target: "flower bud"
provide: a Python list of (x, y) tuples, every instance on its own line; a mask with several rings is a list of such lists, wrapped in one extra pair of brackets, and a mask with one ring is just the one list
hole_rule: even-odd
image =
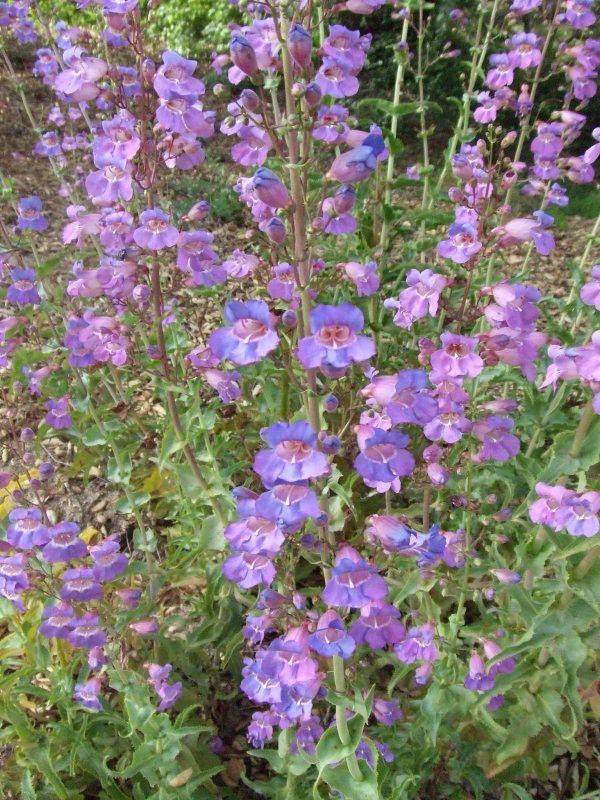
[(145, 58), (142, 63), (141, 68), (141, 74), (144, 81), (148, 84), (152, 83), (153, 80), (156, 73), (156, 66), (153, 60), (149, 58)]
[(321, 441), (321, 448), (325, 453), (334, 455), (338, 453), (341, 447), (341, 443), (338, 437), (333, 435), (325, 435)]
[(502, 583), (510, 585), (520, 582), (521, 578), (520, 574), (511, 570), (504, 568), (499, 568), (495, 569), (491, 569), (490, 572)]
[(255, 195), (259, 200), (272, 208), (286, 208), (290, 203), (290, 198), (287, 190), (280, 178), (272, 171), (265, 167), (260, 167), (253, 176), (253, 187)]
[(295, 328), (297, 324), (297, 315), (295, 311), (291, 310), (286, 310), (282, 316), (282, 321), (285, 327), (289, 329)]
[(267, 221), (262, 228), (268, 238), (276, 244), (283, 244), (287, 236), (287, 232), (284, 223), (277, 217), (273, 217)]
[(218, 83), (213, 86), (213, 95), (217, 97), (221, 96), (222, 95), (227, 91), (226, 87), (222, 83)]
[(514, 143), (517, 137), (516, 131), (509, 131), (504, 137), (501, 142), (501, 148), (505, 148), (509, 147), (512, 143)]
[(11, 483), (12, 477), (11, 473), (7, 472), (0, 472), (0, 489), (3, 489)]
[(20, 442), (28, 442), (32, 441), (35, 437), (34, 431), (31, 428), (27, 427), (21, 430), (20, 437)]
[(311, 64), (312, 38), (310, 35), (301, 25), (296, 23), (292, 27), (288, 35), (287, 40), (288, 49), (292, 57), (298, 66), (303, 69), (307, 68)]
[(305, 84), (297, 81), (292, 84), (292, 95), (297, 98), (302, 97), (305, 91)]
[(258, 71), (258, 67), (256, 55), (254, 49), (248, 40), (242, 34), (235, 33), (232, 38), (230, 45), (230, 52), (233, 63), (243, 72), (247, 75), (251, 76)]
[(38, 470), (39, 474), (42, 479), (47, 480), (51, 478), (54, 474), (55, 470), (52, 464), (48, 462), (44, 462), (39, 465)]
[(251, 113), (257, 111), (260, 106), (260, 98), (254, 90), (247, 88), (240, 93), (239, 102), (245, 110)]
[(446, 484), (450, 477), (450, 471), (438, 463), (434, 462), (427, 465), (427, 473), (432, 484), (436, 486), (442, 486)]
[(423, 460), (428, 464), (432, 463), (437, 462), (443, 457), (443, 450), (438, 444), (433, 444), (425, 448), (423, 452)]
[(324, 409), (329, 412), (335, 412), (339, 405), (339, 401), (334, 395), (330, 394), (325, 398), (324, 403)]
[(304, 95), (305, 99), (307, 103), (310, 108), (316, 108), (320, 104), (322, 97), (322, 92), (319, 86), (314, 82), (310, 82), (312, 83), (307, 84)]
[(210, 206), (209, 201), (201, 200), (190, 208), (183, 218), (186, 221), (200, 221), (206, 218), (210, 211)]
[(23, 462), (25, 465), (29, 465), (33, 464), (35, 460), (35, 456), (32, 452), (27, 452), (23, 454)]
[(333, 200), (333, 205), (337, 214), (344, 214), (349, 212), (354, 206), (356, 199), (356, 193), (354, 188), (349, 185), (341, 185), (336, 191)]

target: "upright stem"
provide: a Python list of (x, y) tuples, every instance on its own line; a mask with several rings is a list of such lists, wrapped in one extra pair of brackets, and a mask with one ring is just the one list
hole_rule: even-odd
[[(167, 382), (171, 379), (171, 369), (166, 348), (163, 327), (163, 302), (160, 281), (160, 264), (158, 258), (154, 256), (151, 273), (152, 294), (155, 328), (160, 360), (164, 377)], [(227, 517), (218, 499), (212, 496), (210, 486), (203, 474), (190, 444), (186, 442), (183, 446), (183, 451), (189, 466), (198, 484), (213, 508), (216, 516), (222, 524), (226, 523)], [(177, 407), (173, 390), (167, 387), (165, 391), (168, 412), (177, 438), (180, 442), (185, 442), (186, 434)]]
[[(394, 86), (393, 103), (395, 109), (399, 104), (404, 82), (404, 78), (406, 66), (406, 56), (401, 52), (399, 56)], [(393, 146), (388, 156), (384, 195), (384, 209), (390, 206), (395, 165), (395, 158)], [(384, 213), (380, 238), (380, 248), (383, 254), (388, 246), (390, 222), (389, 213)], [(397, 113), (393, 113), (391, 119), (391, 134), (392, 140), (396, 139), (398, 130), (399, 116)], [(401, 42), (406, 42), (408, 33), (409, 19), (407, 16), (403, 21), (401, 36)]]
[[(424, 69), (423, 50), (423, 46), (425, 34), (424, 27), (424, 0), (419, 0), (419, 6), (418, 11), (419, 19), (419, 23), (417, 45), (417, 77), (419, 101), (420, 124), (423, 154), (423, 165), (426, 171), (423, 180), (422, 209), (425, 209), (429, 195), (429, 149), (425, 107)], [(424, 220), (422, 223), (422, 234), (424, 230)]]
[[(531, 87), (530, 96), (530, 101), (531, 107), (528, 113), (524, 117), (521, 124), (521, 128), (515, 151), (513, 158), (513, 162), (519, 162), (525, 142), (530, 130), (530, 123), (533, 112), (535, 100), (540, 82), (542, 71), (555, 29), (556, 7), (554, 7), (552, 13), (552, 19), (549, 21), (546, 35), (542, 49), (541, 57), (536, 69)], [(505, 205), (509, 204), (516, 184), (512, 184), (507, 191), (504, 200)]]
[(483, 44), (480, 43), (483, 31), (484, 15), (482, 7), (479, 17), (472, 54), (469, 78), (466, 91), (463, 96), (463, 105), (458, 118), (452, 138), (448, 147), (443, 167), (441, 171), (434, 191), (429, 198), (429, 206), (430, 208), (441, 190), (460, 139), (467, 132), (470, 115), (470, 106), (477, 77), (482, 67), (488, 52), (490, 40), (499, 5), (500, 0), (494, 0), (486, 33)]
[(591, 401), (588, 401), (583, 410), (577, 429), (576, 429), (569, 455), (573, 458), (578, 458), (584, 445), (586, 436), (596, 415)]
[[(290, 176), (290, 190), (293, 204), (292, 215), (294, 260), (300, 281), (301, 307), (301, 331), (306, 332), (310, 329), (310, 319), (311, 301), (308, 288), (311, 276), (311, 269), (307, 233), (307, 216), (305, 189), (307, 174), (306, 158), (308, 154), (304, 153), (304, 162), (300, 164), (300, 147), (298, 133), (298, 123), (295, 100), (292, 92), (293, 82), (293, 73), (291, 57), (286, 43), (288, 23), (285, 13), (281, 13), (279, 20), (279, 31), (282, 49), (282, 55), (286, 116), (286, 139), (288, 147), (288, 164)], [(310, 422), (315, 431), (320, 430), (320, 417), (316, 394), (316, 374), (314, 370), (307, 370), (307, 377), (309, 388), (305, 398)]]

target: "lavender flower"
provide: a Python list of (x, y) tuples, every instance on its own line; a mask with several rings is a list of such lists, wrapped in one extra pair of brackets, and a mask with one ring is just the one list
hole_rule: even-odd
[(388, 592), (387, 586), (383, 578), (379, 576), (375, 568), (362, 559), (355, 549), (345, 544), (339, 549), (328, 581), (322, 594), (323, 601), (329, 606), (340, 607), (361, 608), (371, 602), (384, 599)]
[(262, 301), (250, 301), (245, 302), (229, 301), (225, 307), (225, 317), (231, 326), (218, 329), (211, 334), (209, 342), (211, 350), (218, 358), (223, 359), (227, 358), (235, 364), (244, 365), (255, 363), (265, 357), (277, 347), (279, 338), (273, 328), (272, 318), (267, 305)]
[(345, 303), (338, 306), (320, 305), (311, 311), (310, 320), (312, 335), (299, 340), (297, 353), (298, 359), (306, 369), (320, 368), (323, 373), (331, 377), (340, 377), (352, 363), (365, 361), (375, 354), (375, 346), (373, 340), (369, 337), (357, 334), (364, 326), (364, 318), (362, 312), (353, 305)]

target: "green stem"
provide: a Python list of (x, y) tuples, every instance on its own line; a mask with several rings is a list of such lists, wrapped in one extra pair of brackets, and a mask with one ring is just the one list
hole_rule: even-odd
[(592, 423), (596, 415), (591, 401), (588, 401), (583, 411), (577, 428), (575, 432), (571, 448), (569, 454), (573, 459), (578, 458), (584, 445), (587, 434)]

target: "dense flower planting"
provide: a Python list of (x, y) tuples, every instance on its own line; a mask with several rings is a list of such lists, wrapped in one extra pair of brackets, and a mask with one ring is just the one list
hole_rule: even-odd
[[(391, 3), (398, 30), (391, 99), (369, 97), (361, 81), (373, 38), (363, 30), (385, 1), (246, 3), (226, 53), (217, 53), (201, 78), (197, 62), (148, 40), (145, 30), (154, 10), (133, 0), (77, 0), (97, 21), (83, 28), (47, 18), (34, 1), (0, 3), (3, 70), (36, 135), (31, 159), (43, 160), (64, 204), (60, 246), (51, 240), (50, 217), (39, 196), (23, 196), (8, 174), (2, 174), (0, 372), (7, 419), (0, 487), (0, 611), (6, 634), (0, 642), (0, 734), (9, 747), (0, 787), (25, 798), (199, 798), (253, 796), (363, 800), (419, 797), (428, 785), (437, 797), (530, 796), (524, 786), (532, 775), (543, 775), (557, 753), (575, 753), (594, 695), (592, 658), (598, 613), (600, 497), (595, 469), (600, 447), (600, 264), (593, 265), (600, 217), (592, 224), (583, 250), (566, 261), (573, 291), (560, 302), (529, 282), (531, 266), (555, 250), (553, 208), (567, 206), (572, 185), (594, 183), (600, 133), (586, 117), (596, 96), (600, 49), (592, 0), (498, 0), (482, 3), (474, 20), (459, 6), (450, 12), (453, 26), (472, 28), (471, 51), (435, 50), (428, 39), (434, 5), (420, 0)], [(56, 513), (66, 480), (88, 481), (92, 470), (117, 491), (126, 529), (102, 532)], [(175, 188), (178, 174), (211, 176), (212, 151), (228, 151), (227, 188), (238, 204), (241, 234), (228, 250), (206, 197), (182, 201)], [(464, 94), (443, 155), (433, 148), (427, 73), (438, 60), (464, 60)], [(32, 48), (34, 74), (51, 100), (38, 120), (11, 59), (15, 44)], [(400, 168), (405, 125), (419, 139), (420, 161)], [(222, 322), (204, 312), (222, 307)]]

